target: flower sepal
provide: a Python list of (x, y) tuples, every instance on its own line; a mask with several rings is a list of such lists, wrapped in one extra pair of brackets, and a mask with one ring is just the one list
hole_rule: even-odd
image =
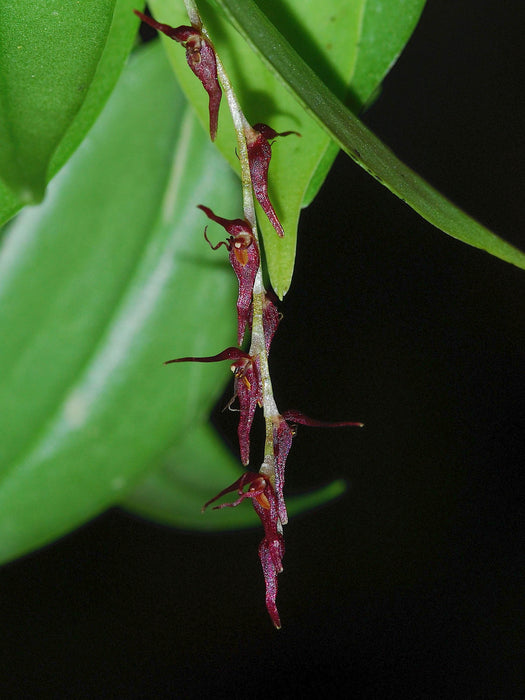
[(208, 94), (209, 102), (209, 119), (211, 140), (215, 141), (218, 125), (218, 116), (222, 93), (217, 74), (217, 68), (215, 50), (209, 41), (203, 34), (200, 26), (185, 26), (173, 27), (159, 22), (137, 10), (133, 12), (145, 23), (181, 44), (185, 48), (187, 63), (192, 71), (200, 81)]
[(287, 136), (293, 134), (300, 136), (302, 135), (295, 131), (277, 132), (266, 124), (259, 123), (244, 128), (248, 154), (248, 158), (253, 190), (258, 201), (280, 238), (284, 236), (284, 230), (269, 198), (268, 191), (268, 174), (272, 151), (272, 141), (279, 136)]

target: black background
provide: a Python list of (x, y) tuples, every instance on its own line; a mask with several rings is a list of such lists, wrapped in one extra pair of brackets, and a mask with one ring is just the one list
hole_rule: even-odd
[[(524, 444), (525, 440), (523, 272), (448, 237), (430, 226), (342, 155), (318, 197), (302, 217), (296, 270), (292, 288), (283, 305), (284, 318), (272, 350), (272, 371), (279, 407), (298, 407), (313, 416), (366, 421), (366, 429), (349, 431), (302, 429), (295, 440), (287, 475), (288, 492), (300, 492), (344, 476), (349, 490), (337, 503), (292, 520), (286, 530), (286, 554), (278, 600), (284, 629), (275, 632), (266, 614), (257, 548), (260, 531), (202, 536), (161, 528), (115, 510), (51, 546), (1, 569), (0, 689), (4, 697), (201, 697), (297, 697), (306, 692), (361, 698), (516, 698), (525, 696), (524, 564), (525, 510)], [(525, 250), (523, 224), (523, 85), (524, 65), (522, 3), (472, 0), (430, 0), (416, 33), (364, 120), (400, 157), (485, 224)], [(215, 418), (227, 432), (235, 427), (222, 415)]]

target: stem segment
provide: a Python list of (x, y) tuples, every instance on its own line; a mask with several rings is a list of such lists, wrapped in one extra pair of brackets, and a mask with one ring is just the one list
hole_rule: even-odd
[[(252, 335), (251, 336), (250, 355), (258, 360), (262, 389), (264, 418), (266, 426), (265, 457), (261, 471), (274, 482), (275, 472), (274, 466), (273, 427), (279, 413), (274, 399), (266, 349), (263, 325), (263, 308), (266, 292), (263, 282), (262, 268), (260, 263), (253, 289)], [(226, 96), (236, 135), (238, 156), (240, 164), (243, 199), (243, 211), (245, 219), (249, 222), (254, 238), (259, 246), (254, 198), (246, 140), (245, 129), (251, 127), (244, 114), (237, 99), (230, 80), (220, 58), (216, 53), (217, 72), (219, 81)], [(184, 0), (191, 23), (199, 27), (208, 41), (212, 42), (202, 21), (195, 0)]]

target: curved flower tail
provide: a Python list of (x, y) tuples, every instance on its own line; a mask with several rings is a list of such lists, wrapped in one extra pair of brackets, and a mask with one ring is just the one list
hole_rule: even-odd
[(339, 421), (335, 422), (323, 421), (311, 418), (299, 411), (294, 409), (283, 412), (282, 417), (288, 422), (292, 424), (300, 424), (313, 427), (364, 427), (364, 423), (360, 422)]

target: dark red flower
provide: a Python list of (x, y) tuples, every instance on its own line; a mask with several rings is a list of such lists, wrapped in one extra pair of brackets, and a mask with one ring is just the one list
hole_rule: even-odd
[(210, 138), (215, 141), (218, 123), (218, 116), (222, 93), (218, 79), (215, 52), (208, 40), (204, 37), (199, 27), (189, 26), (180, 26), (175, 28), (159, 22), (137, 10), (133, 10), (135, 14), (144, 22), (181, 44), (186, 50), (186, 56), (189, 67), (201, 82), (209, 97)]
[(343, 421), (337, 422), (326, 422), (313, 419), (296, 410), (290, 410), (284, 412), (279, 418), (274, 421), (273, 432), (273, 443), (275, 462), (275, 490), (277, 506), (280, 519), (283, 524), (287, 524), (287, 514), (283, 491), (284, 487), (286, 462), (292, 443), (292, 439), (295, 434), (295, 424), (301, 424), (314, 427), (362, 427), (364, 423)]
[(284, 230), (269, 199), (268, 192), (268, 173), (272, 150), (270, 142), (278, 136), (286, 136), (292, 134), (300, 136), (299, 132), (291, 131), (278, 133), (267, 125), (259, 123), (251, 127), (245, 128), (245, 132), (250, 170), (253, 189), (256, 197), (271, 223), (280, 237), (284, 237)]
[(250, 226), (246, 220), (240, 219), (229, 220), (215, 215), (213, 211), (204, 205), (197, 205), (209, 218), (222, 226), (230, 236), (226, 241), (221, 241), (214, 247), (208, 239), (205, 228), (205, 238), (214, 251), (223, 245), (228, 249), (230, 263), (237, 277), (239, 285), (239, 291), (237, 303), (238, 327), (238, 336), (237, 341), (240, 346), (244, 337), (246, 326), (249, 321), (254, 281), (260, 264), (260, 257), (257, 242), (254, 237)]
[(234, 387), (235, 389), (235, 395), (239, 401), (239, 408), (240, 412), (238, 428), (238, 435), (241, 461), (244, 466), (249, 465), (250, 455), (250, 434), (254, 416), (257, 405), (262, 406), (262, 389), (260, 380), (259, 359), (250, 357), (244, 360), (241, 366), (241, 360), (238, 361), (238, 365), (234, 371), (235, 379)]
[[(269, 480), (259, 473), (246, 472), (235, 483), (223, 490), (204, 505), (203, 510), (209, 505), (225, 494), (236, 491), (239, 496), (234, 502), (222, 504), (214, 508), (235, 507), (247, 498), (251, 499), (253, 506), (263, 525), (264, 531), (264, 537), (259, 546), (259, 556), (264, 575), (266, 590), (266, 607), (275, 627), (279, 629), (281, 624), (276, 604), (276, 599), (278, 586), (277, 581), (277, 575), (283, 571), (282, 560), (284, 553), (284, 539), (282, 533), (282, 524), (279, 518), (275, 492)], [(250, 487), (245, 491), (245, 486)]]
[(238, 429), (238, 433), (241, 461), (245, 466), (249, 463), (250, 447), (250, 433), (256, 407), (262, 405), (262, 393), (258, 360), (237, 347), (229, 347), (217, 355), (206, 357), (186, 357), (173, 359), (165, 362), (165, 364), (184, 362), (203, 362), (207, 363), (228, 360), (234, 360), (230, 368), (234, 374), (234, 396), (230, 402), (230, 405), (236, 397), (239, 401), (240, 415)]
[(231, 492), (237, 492), (238, 497), (235, 501), (214, 506), (215, 509), (238, 506), (242, 501), (249, 498), (263, 525), (265, 535), (259, 546), (259, 556), (264, 574), (266, 589), (266, 607), (275, 627), (280, 628), (281, 624), (276, 604), (278, 574), (282, 572), (282, 561), (284, 554), (284, 540), (281, 527), (287, 522), (287, 515), (283, 497), (284, 475), (285, 464), (291, 447), (294, 430), (293, 424), (298, 423), (314, 426), (327, 427), (362, 426), (362, 423), (348, 422), (338, 422), (330, 423), (309, 418), (299, 411), (289, 410), (274, 421), (273, 435), (275, 466), (275, 485), (264, 473), (260, 473), (247, 472), (231, 485), (220, 492), (204, 505), (203, 510), (218, 499)]

